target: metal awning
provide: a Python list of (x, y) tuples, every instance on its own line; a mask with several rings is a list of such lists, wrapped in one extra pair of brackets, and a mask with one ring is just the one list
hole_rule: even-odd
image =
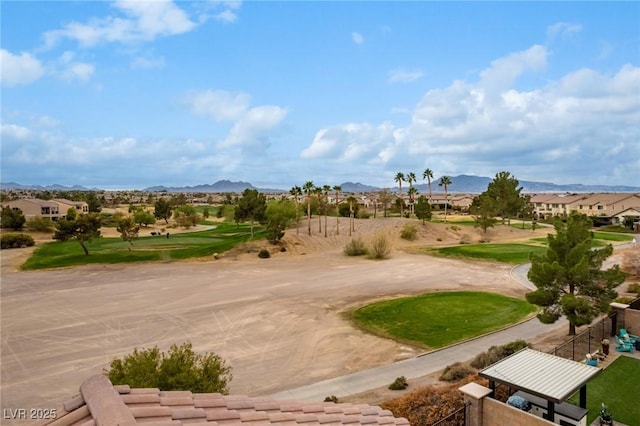
[(599, 374), (602, 369), (531, 349), (526, 348), (482, 370), (479, 374), (489, 380), (507, 385), (556, 403), (563, 402), (580, 389), (591, 379)]

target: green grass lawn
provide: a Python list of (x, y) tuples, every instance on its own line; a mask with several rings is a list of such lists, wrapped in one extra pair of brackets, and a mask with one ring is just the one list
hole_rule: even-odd
[(482, 244), (464, 245), (432, 249), (425, 251), (430, 254), (434, 254), (446, 257), (467, 258), (496, 261), (507, 263), (518, 264), (530, 261), (530, 253), (540, 254), (544, 254), (546, 248), (536, 244), (527, 244), (519, 243), (517, 244)]
[[(32, 255), (20, 268), (24, 269), (34, 269), (51, 268), (100, 263), (105, 264), (128, 263), (144, 261), (164, 261), (209, 256), (215, 253), (220, 253), (230, 249), (239, 243), (244, 242), (250, 239), (250, 225), (240, 225), (225, 223), (217, 223), (215, 229), (197, 232), (174, 234), (168, 238), (164, 236), (146, 236), (136, 239), (129, 252), (129, 244), (118, 238), (98, 238), (87, 244), (90, 255), (86, 257), (77, 241), (55, 242), (46, 243), (36, 249)], [(257, 227), (254, 239), (264, 238), (264, 233)]]
[(375, 303), (359, 308), (351, 313), (352, 320), (360, 327), (375, 334), (430, 348), (439, 348), (466, 339), (499, 329), (507, 325), (515, 323), (536, 311), (536, 307), (522, 300), (491, 293), (479, 292), (439, 292)]
[(624, 234), (607, 232), (595, 231), (594, 234), (594, 238), (597, 240), (611, 241), (620, 242), (628, 242), (632, 240), (634, 236)]
[[(638, 424), (640, 417), (640, 366), (640, 360), (623, 356), (620, 356), (599, 375), (587, 384), (587, 407), (589, 411), (587, 425), (592, 422), (598, 417), (602, 401), (607, 405), (615, 420), (628, 425)], [(579, 402), (579, 392), (571, 397), (570, 402), (577, 406)]]

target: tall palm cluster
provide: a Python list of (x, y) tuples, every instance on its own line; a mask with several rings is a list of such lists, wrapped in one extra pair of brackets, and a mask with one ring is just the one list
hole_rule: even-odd
[(314, 198), (318, 201), (318, 232), (322, 234), (322, 215), (324, 215), (324, 237), (327, 237), (329, 205), (329, 194), (333, 189), (335, 196), (336, 228), (336, 232), (339, 236), (339, 213), (340, 193), (342, 189), (340, 185), (331, 186), (326, 184), (321, 186), (316, 186), (312, 181), (308, 181), (301, 187), (296, 185), (290, 189), (289, 194), (292, 195), (296, 204), (296, 222), (297, 226), (296, 233), (299, 233), (299, 225), (300, 215), (299, 204), (303, 196), (306, 203), (307, 219), (308, 235), (311, 236), (311, 205)]
[[(415, 198), (419, 191), (413, 186), (417, 179), (415, 173), (410, 172), (405, 175), (403, 172), (398, 172), (395, 176), (394, 180), (398, 183), (398, 196), (401, 200), (400, 205), (400, 215), (404, 216), (403, 209), (404, 205), (402, 187), (402, 183), (404, 182), (408, 183), (409, 187), (407, 193), (409, 197), (409, 204), (410, 214), (413, 214)], [(442, 176), (439, 181), (438, 185), (444, 187), (445, 193), (445, 222), (446, 222), (448, 199), (448, 188), (452, 183), (450, 177), (446, 176)], [(433, 172), (429, 167), (423, 171), (423, 180), (427, 180), (429, 191), (429, 204), (432, 205), (432, 186)]]

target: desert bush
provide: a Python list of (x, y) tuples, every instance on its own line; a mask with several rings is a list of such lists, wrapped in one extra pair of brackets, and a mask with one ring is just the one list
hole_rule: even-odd
[(356, 217), (359, 219), (369, 219), (370, 217), (370, 213), (365, 209), (359, 209)]
[(33, 246), (35, 243), (34, 239), (29, 235), (20, 233), (20, 234), (11, 233), (9, 234), (2, 234), (1, 239), (0, 248), (2, 249), (19, 248)]
[(460, 228), (460, 227), (456, 225), (451, 225), (450, 228), (452, 231), (456, 232), (461, 229)]
[(617, 303), (628, 304), (634, 300), (636, 299), (633, 297), (623, 296), (615, 299), (616, 304)]
[(325, 397), (324, 402), (332, 402), (337, 404), (339, 402), (337, 397), (334, 395), (329, 396)]
[(405, 224), (401, 231), (400, 235), (402, 239), (408, 240), (412, 241), (416, 239), (417, 233), (417, 229), (415, 225), (411, 224)]
[(391, 244), (387, 236), (381, 233), (377, 233), (373, 238), (368, 251), (370, 258), (375, 259), (384, 259), (388, 257), (391, 251)]
[(628, 293), (633, 293), (640, 294), (640, 283), (631, 283), (633, 284), (629, 284), (627, 290)]
[(478, 369), (482, 369), (510, 355), (524, 348), (530, 346), (523, 340), (518, 340), (499, 346), (491, 346), (488, 350), (477, 355), (470, 363), (471, 366)]
[(265, 259), (266, 258), (270, 258), (270, 252), (266, 249), (261, 249), (258, 254), (258, 257), (261, 258)]
[(403, 390), (407, 388), (408, 386), (408, 382), (406, 378), (407, 377), (401, 376), (395, 379), (393, 383), (390, 384), (388, 388), (391, 390)]
[(51, 219), (44, 217), (36, 216), (31, 218), (26, 221), (26, 229), (33, 232), (53, 232), (55, 227)]
[(367, 249), (362, 239), (360, 238), (354, 238), (344, 247), (344, 254), (348, 256), (358, 256), (363, 255), (367, 253)]
[(471, 242), (471, 237), (467, 234), (463, 234), (465, 235), (462, 235), (460, 240), (460, 244), (470, 244)]
[(446, 367), (443, 372), (439, 379), (443, 381), (452, 382), (458, 381), (467, 377), (475, 372), (469, 365), (457, 362)]

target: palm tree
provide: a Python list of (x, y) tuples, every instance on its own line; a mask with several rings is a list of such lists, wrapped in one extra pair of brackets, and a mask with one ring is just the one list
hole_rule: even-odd
[(407, 175), (406, 180), (409, 184), (409, 192), (408, 190), (409, 197), (410, 209), (410, 213), (412, 213), (413, 209), (413, 195), (414, 195), (412, 183), (416, 182), (416, 177), (415, 173), (411, 172), (410, 171)]
[(432, 194), (431, 183), (431, 179), (433, 179), (433, 171), (429, 168), (428, 168), (424, 170), (423, 175), (423, 180), (426, 179), (428, 180), (429, 196), (429, 203), (431, 206), (432, 202)]
[(447, 215), (448, 195), (448, 186), (452, 184), (452, 183), (451, 179), (447, 176), (442, 176), (438, 185), (440, 186), (444, 186), (445, 192), (445, 216), (444, 221), (446, 222)]
[(354, 216), (354, 203), (357, 202), (356, 198), (352, 196), (349, 196), (347, 200), (349, 202), (350, 214), (350, 219), (349, 236), (353, 235), (352, 234), (352, 231), (355, 231)]
[(340, 185), (335, 185), (334, 184), (333, 189), (335, 191), (336, 203), (336, 226), (337, 226), (336, 230), (336, 234), (339, 235), (339, 215), (340, 217), (339, 210), (339, 194), (342, 189)]
[(296, 233), (299, 234), (299, 199), (298, 197), (302, 195), (302, 190), (299, 186), (295, 186), (290, 189), (289, 193), (294, 196), (294, 198), (296, 209), (296, 224), (297, 226)]
[(328, 201), (329, 191), (331, 190), (331, 186), (325, 184), (322, 189), (323, 189), (324, 193), (325, 199), (324, 207), (323, 207), (325, 218), (325, 227), (324, 236), (326, 239), (327, 235), (328, 205)]
[(413, 213), (413, 205), (416, 193), (417, 195), (418, 193), (418, 192), (417, 188), (414, 187), (410, 187), (408, 191), (408, 194), (410, 199), (410, 203), (411, 213)]
[(403, 173), (402, 172), (398, 172), (395, 177), (394, 181), (398, 182), (399, 188), (398, 192), (398, 196), (401, 200), (400, 207), (400, 215), (402, 218), (403, 214), (402, 191), (402, 183), (405, 179), (405, 177)]
[(311, 201), (310, 197), (315, 187), (312, 181), (308, 181), (304, 184), (303, 188), (304, 192), (306, 195), (307, 207), (308, 229), (308, 234), (310, 237), (311, 233)]
[(322, 201), (321, 203), (322, 187), (315, 187), (313, 191), (315, 194), (318, 202), (317, 207), (318, 218), (319, 230), (319, 234), (323, 233), (322, 232), (321, 211), (322, 211), (321, 207)]

